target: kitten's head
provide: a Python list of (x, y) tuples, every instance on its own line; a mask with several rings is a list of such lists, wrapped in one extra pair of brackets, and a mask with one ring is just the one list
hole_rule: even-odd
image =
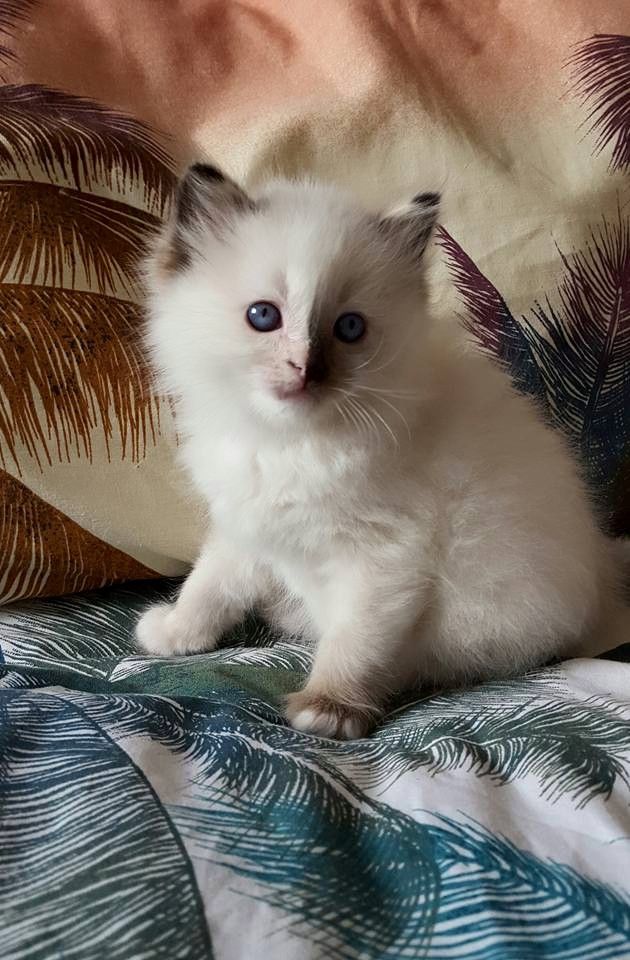
[(334, 187), (302, 182), (277, 182), (251, 196), (214, 168), (198, 164), (190, 168), (179, 184), (172, 217), (164, 232), (150, 270), (151, 300), (150, 342), (168, 389), (206, 407), (208, 417), (241, 414), (282, 431), (303, 430), (320, 425), (361, 432), (370, 425), (399, 429), (400, 406), (421, 387), (423, 344), (428, 327), (421, 260), (435, 223), (439, 197), (424, 193), (394, 212), (380, 216), (367, 212)]

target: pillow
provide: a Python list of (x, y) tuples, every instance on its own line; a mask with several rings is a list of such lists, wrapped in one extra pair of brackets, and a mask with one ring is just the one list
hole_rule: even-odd
[(2, 310), (0, 337), (0, 601), (86, 589), (118, 580), (182, 574), (195, 555), (204, 523), (175, 464), (176, 436), (170, 405), (152, 391), (140, 344), (142, 313), (135, 268), (144, 243), (166, 210), (176, 168), (193, 158), (212, 159), (238, 179), (253, 181), (274, 172), (334, 177), (376, 207), (427, 190), (441, 190), (445, 208), (435, 250), (435, 306), (446, 321), (457, 313), (475, 340), (508, 368), (518, 387), (531, 393), (579, 450), (611, 531), (630, 534), (630, 240), (627, 167), (630, 162), (630, 9), (616, 0), (569, 0), (551, 9), (543, 0), (501, 5), (419, 4), (414, 1), (299, 4), (226, 5), (218, 0), (39, 0), (15, 0), (1, 8), (3, 85), (0, 89), (0, 299)]
[(155, 510), (169, 513), (174, 496), (165, 483), (172, 458), (168, 437), (169, 407), (153, 394), (140, 343), (142, 317), (136, 273), (137, 254), (162, 215), (174, 181), (169, 159), (145, 125), (86, 99), (38, 85), (0, 86), (0, 215), (5, 223), (0, 242), (1, 378), (0, 411), (0, 601), (7, 602), (26, 596), (76, 592), (120, 580), (147, 578), (184, 571), (193, 547), (179, 545), (167, 535), (145, 535), (155, 524)]

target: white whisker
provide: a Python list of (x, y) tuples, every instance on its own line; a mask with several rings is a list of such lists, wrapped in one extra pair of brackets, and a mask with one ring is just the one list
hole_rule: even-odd
[(378, 367), (373, 369), (367, 369), (366, 373), (370, 375), (376, 374), (386, 369), (396, 360), (405, 344), (405, 341), (403, 341), (398, 348), (386, 362), (382, 364)]
[(384, 333), (383, 333), (380, 340), (375, 352), (365, 361), (356, 367), (355, 370), (356, 371), (363, 369), (367, 366), (374, 360), (375, 360), (383, 345), (384, 341)]
[(394, 444), (397, 449), (399, 448), (399, 441), (391, 427), (380, 413), (370, 404), (367, 407), (372, 415), (376, 416), (385, 428), (391, 437)]
[(361, 422), (362, 422), (367, 430), (368, 437), (371, 431), (376, 434), (378, 440), (379, 435), (375, 425), (364, 408), (355, 397), (348, 398), (348, 402), (352, 409), (354, 410), (355, 416)]
[(360, 435), (364, 434), (366, 427), (366, 422), (358, 416), (358, 412), (355, 407), (354, 402), (350, 399), (348, 407), (348, 414), (352, 423), (358, 431)]
[[(334, 387), (333, 390), (342, 394), (346, 399), (346, 410), (353, 424), (359, 429), (362, 425), (379, 439), (380, 433), (374, 418), (378, 419), (388, 433), (397, 449), (399, 448), (399, 441), (391, 427), (380, 413), (370, 404), (363, 404), (354, 392), (340, 387)], [(397, 408), (384, 397), (379, 398), (400, 417), (411, 440), (411, 432), (407, 421), (401, 411)], [(335, 403), (336, 407), (343, 416), (343, 405)]]
[(340, 402), (334, 401), (335, 410), (339, 413), (343, 420), (345, 424), (348, 424), (349, 422), (347, 414)]
[(375, 399), (379, 399), (391, 409), (401, 420), (404, 425), (410, 441), (411, 441), (412, 437), (411, 429), (407, 420), (404, 416), (402, 412), (391, 402), (386, 398), (386, 397), (377, 395)]

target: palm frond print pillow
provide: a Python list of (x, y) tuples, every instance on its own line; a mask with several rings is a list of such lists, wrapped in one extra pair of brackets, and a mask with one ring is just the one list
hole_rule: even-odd
[(138, 463), (155, 440), (159, 422), (158, 401), (151, 393), (139, 341), (141, 314), (134, 274), (134, 259), (162, 214), (173, 181), (166, 156), (144, 125), (79, 97), (31, 85), (0, 87), (0, 216), (4, 225), (0, 239), (0, 307), (2, 318), (2, 396), (0, 406), (0, 456), (2, 495), (0, 538), (3, 548), (2, 599), (6, 601), (33, 594), (73, 592), (120, 579), (154, 576), (153, 570), (102, 540), (35, 492), (29, 481), (33, 472), (83, 459), (96, 467), (97, 454), (109, 460), (114, 454)]
[[(117, 581), (179, 574), (192, 559), (198, 532), (193, 508), (182, 513), (172, 461), (176, 442), (170, 406), (153, 393), (141, 349), (141, 298), (136, 275), (139, 253), (164, 215), (174, 183), (173, 164), (162, 144), (167, 141), (140, 119), (90, 98), (29, 81), (34, 49), (51, 44), (50, 2), (0, 2), (0, 9), (0, 246), (0, 603), (29, 596), (71, 593)], [(445, 220), (436, 237), (465, 326), (480, 346), (506, 367), (518, 388), (536, 397), (544, 414), (572, 439), (602, 506), (602, 516), (612, 533), (630, 533), (630, 220), (626, 182), (630, 161), (630, 36), (594, 33), (562, 50), (563, 63), (554, 74), (559, 112), (576, 109), (577, 123), (563, 118), (566, 155), (586, 144), (594, 166), (588, 194), (602, 198), (597, 217), (583, 217), (580, 242), (557, 244), (540, 277), (533, 268), (514, 285), (514, 272), (482, 269), (486, 250), (476, 247), (475, 221), (461, 214)], [(223, 132), (214, 155), (237, 173), (308, 172), (334, 175), (360, 143), (362, 166), (382, 193), (400, 194), (408, 181), (422, 183), (427, 174), (420, 162), (410, 174), (406, 166), (416, 147), (430, 138), (441, 147), (430, 105), (416, 87), (398, 88), (386, 63), (386, 32), (369, 35), (379, 56), (366, 66), (355, 58), (346, 68), (357, 91), (340, 100), (344, 121), (314, 117), (310, 87), (301, 97), (286, 83), (273, 111), (262, 111), (266, 91), (244, 68), (263, 37), (237, 23), (236, 13), (220, 27), (229, 37), (231, 56), (208, 74), (216, 95), (206, 121)], [(384, 169), (378, 148), (385, 131), (375, 128), (371, 112), (380, 95), (391, 157), (405, 156)], [(283, 77), (301, 77), (306, 53), (284, 46)], [(283, 10), (264, 0), (289, 37), (298, 30), (299, 10)], [(324, 6), (311, 23), (325, 41), (328, 26)], [(205, 151), (191, 144), (171, 142), (180, 157)], [(445, 109), (439, 119), (446, 137), (453, 136), (451, 115)], [(145, 80), (161, 66), (149, 57), (140, 67)], [(453, 76), (451, 93), (465, 99), (464, 81)], [(472, 149), (483, 155), (483, 134), (472, 131)], [(341, 81), (341, 64), (326, 64), (333, 82)], [(211, 42), (202, 30), (196, 39), (201, 55)], [(158, 20), (140, 22), (163, 40)], [(211, 15), (218, 4), (209, 0), (194, 7)], [(508, 178), (496, 172), (497, 190), (508, 191)], [(380, 0), (371, 7), (370, 17), (386, 16)], [(394, 67), (413, 76), (413, 58)], [(378, 83), (364, 93), (368, 67)], [(105, 6), (95, 0), (93, 30)], [(516, 180), (509, 188), (515, 194), (530, 188)], [(456, 168), (460, 160), (450, 154), (441, 160)], [(358, 14), (353, 31), (368, 30)], [(392, 31), (403, 44), (403, 22)], [(567, 219), (574, 216), (569, 198), (565, 203)], [(513, 251), (505, 243), (505, 268)], [(529, 302), (525, 312), (509, 304)], [(535, 230), (548, 230), (539, 218)], [(163, 114), (166, 133), (171, 114)]]
[[(49, 501), (50, 473), (81, 461), (96, 470), (114, 457), (139, 465), (160, 429), (159, 400), (152, 394), (139, 340), (142, 318), (136, 272), (137, 254), (161, 219), (173, 184), (170, 160), (146, 125), (87, 99), (34, 84), (4, 84), (0, 88), (0, 360), (1, 368), (0, 419), (0, 601), (7, 602), (31, 595), (75, 592), (119, 580), (155, 577), (158, 573), (137, 558), (138, 551), (127, 552), (97, 535), (98, 518), (77, 521), (60, 505), (58, 491)], [(31, 4), (15, 2), (0, 6), (1, 27), (7, 36), (28, 16)], [(0, 47), (0, 58), (9, 65), (15, 54)], [(112, 499), (122, 491), (111, 489)]]
[[(518, 319), (512, 315), (503, 297), (444, 227), (439, 230), (438, 241), (448, 259), (451, 275), (465, 305), (464, 324), (485, 351), (498, 358), (509, 371), (520, 390), (536, 398), (551, 420), (573, 440), (595, 491), (604, 494), (610, 531), (618, 536), (630, 532), (630, 221), (620, 199), (616, 211), (592, 226), (581, 250), (558, 251), (558, 276), (555, 307), (545, 293), (537, 295), (528, 314)], [(597, 36), (580, 45), (572, 60), (576, 76), (576, 91), (589, 111), (587, 119), (598, 136), (597, 152), (612, 144), (611, 169), (630, 171), (630, 36)]]

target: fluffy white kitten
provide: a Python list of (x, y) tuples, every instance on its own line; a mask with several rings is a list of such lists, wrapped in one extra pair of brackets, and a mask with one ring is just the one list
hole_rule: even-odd
[(617, 603), (612, 547), (599, 530), (583, 484), (561, 437), (542, 422), (533, 404), (515, 392), (505, 374), (483, 356), (459, 348), (431, 322), (421, 261), (436, 218), (438, 196), (426, 193), (388, 216), (375, 217), (332, 186), (279, 181), (251, 197), (214, 168), (195, 164), (181, 182), (173, 215), (151, 263), (149, 342), (164, 385), (177, 401), (185, 464), (210, 508), (211, 529), (205, 546), (176, 603), (149, 608), (136, 627), (140, 646), (155, 655), (183, 654), (212, 649), (223, 633), (255, 604), (284, 628), (311, 636), (317, 644), (313, 668), (305, 688), (289, 697), (288, 717), (296, 729), (350, 739), (364, 734), (392, 692), (416, 684), (447, 684), (517, 673), (553, 657), (579, 653), (599, 632), (620, 643), (624, 612)]

